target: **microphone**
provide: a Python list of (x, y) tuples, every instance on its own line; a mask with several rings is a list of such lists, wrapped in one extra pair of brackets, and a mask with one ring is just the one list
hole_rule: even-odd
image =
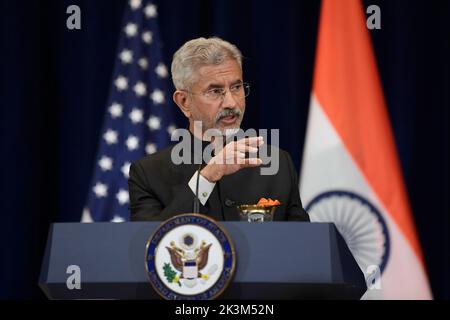
[(200, 172), (202, 165), (202, 163), (200, 163), (198, 168), (197, 171), (196, 186), (196, 190), (194, 199), (193, 204), (193, 213), (200, 213), (200, 201), (198, 197), (199, 187), (199, 180)]

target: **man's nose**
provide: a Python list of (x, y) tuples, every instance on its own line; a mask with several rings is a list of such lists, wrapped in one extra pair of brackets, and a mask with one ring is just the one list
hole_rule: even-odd
[(222, 107), (227, 108), (233, 108), (237, 107), (238, 103), (238, 101), (234, 95), (232, 94), (230, 90), (226, 90), (224, 94), (222, 103)]

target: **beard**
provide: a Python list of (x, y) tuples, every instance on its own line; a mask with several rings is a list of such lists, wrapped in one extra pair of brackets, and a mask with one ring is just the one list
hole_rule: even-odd
[[(245, 112), (245, 108), (241, 111), (236, 108), (226, 108), (218, 113), (213, 120), (207, 119), (203, 119), (200, 117), (196, 117), (193, 112), (194, 123), (201, 120), (203, 132), (209, 129), (219, 130), (223, 136), (227, 136), (235, 132), (240, 129), (241, 123)], [(227, 123), (222, 121), (224, 119), (230, 119), (230, 118), (235, 120), (231, 123)]]

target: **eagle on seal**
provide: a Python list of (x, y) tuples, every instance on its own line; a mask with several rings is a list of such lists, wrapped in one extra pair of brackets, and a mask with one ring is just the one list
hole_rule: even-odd
[(166, 248), (169, 253), (171, 258), (171, 262), (175, 269), (182, 273), (181, 274), (180, 278), (192, 279), (202, 277), (200, 271), (204, 269), (208, 261), (209, 251), (212, 244), (211, 243), (207, 245), (205, 241), (202, 241), (200, 247), (196, 249), (192, 252), (188, 252), (176, 246), (173, 241), (169, 244), (172, 246)]

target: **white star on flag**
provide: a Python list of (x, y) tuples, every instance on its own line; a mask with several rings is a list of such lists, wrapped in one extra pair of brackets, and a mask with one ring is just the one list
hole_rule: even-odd
[(125, 142), (127, 147), (129, 151), (132, 151), (137, 149), (139, 145), (139, 140), (136, 136), (130, 135)]
[(132, 51), (128, 50), (129, 49), (125, 49), (120, 53), (119, 57), (121, 61), (123, 64), (127, 64), (132, 63), (133, 59), (133, 55)]
[(149, 143), (146, 145), (146, 149), (145, 149), (147, 154), (149, 155), (155, 153), (157, 150), (157, 148), (155, 144), (153, 143)]
[(114, 102), (109, 108), (108, 110), (111, 115), (112, 118), (114, 119), (122, 116), (123, 107), (121, 104)]
[(142, 81), (141, 83), (140, 81), (136, 83), (133, 89), (136, 95), (139, 97), (145, 96), (147, 92), (146, 86)]
[(125, 32), (128, 37), (132, 37), (136, 36), (138, 29), (137, 25), (133, 23), (128, 23), (125, 28)]
[(130, 120), (134, 123), (133, 124), (141, 123), (143, 120), (143, 111), (137, 108), (133, 108), (129, 115)]
[(142, 41), (147, 44), (151, 44), (153, 39), (153, 35), (152, 32), (148, 31), (147, 31), (142, 34)]
[(160, 129), (160, 120), (159, 118), (155, 116), (151, 116), (148, 121), (147, 124), (151, 131), (152, 130), (156, 130)]
[(115, 81), (114, 83), (118, 91), (122, 91), (128, 89), (128, 80), (127, 78), (123, 76), (119, 76)]
[(146, 17), (148, 18), (152, 18), (157, 16), (157, 9), (156, 5), (152, 4), (149, 4), (145, 7), (144, 12)]
[(97, 198), (106, 197), (107, 195), (107, 187), (106, 185), (99, 182), (97, 182), (95, 186), (94, 185), (93, 190)]
[(171, 125), (167, 127), (167, 131), (170, 136), (172, 136), (173, 132), (176, 130), (176, 126), (172, 124), (173, 125)]
[(129, 3), (130, 6), (133, 11), (134, 11), (140, 8), (141, 6), (141, 0), (130, 0)]
[(128, 191), (124, 190), (125, 189), (120, 189), (118, 193), (117, 192), (116, 197), (120, 204), (123, 205), (129, 202), (129, 195)]
[(130, 178), (129, 177), (129, 172), (131, 164), (131, 163), (127, 161), (127, 163), (126, 161), (122, 167), (121, 166), (121, 171), (126, 179)]
[(154, 104), (161, 104), (165, 102), (164, 93), (160, 90), (159, 89), (155, 89), (151, 94), (150, 98), (153, 100)]
[(120, 223), (125, 222), (125, 219), (122, 217), (118, 215), (114, 215), (113, 220), (112, 218), (111, 222), (116, 223)]
[(102, 156), (98, 163), (103, 172), (104, 171), (112, 170), (113, 162), (111, 158), (106, 156)]
[(115, 144), (118, 142), (118, 135), (116, 131), (109, 129), (108, 129), (103, 136), (103, 137), (108, 145)]
[(166, 78), (168, 76), (168, 72), (166, 67), (163, 63), (159, 63), (156, 68), (155, 71), (158, 76), (162, 78)]
[(148, 68), (148, 60), (145, 58), (141, 58), (140, 60), (139, 58), (138, 64), (143, 70), (147, 70)]

